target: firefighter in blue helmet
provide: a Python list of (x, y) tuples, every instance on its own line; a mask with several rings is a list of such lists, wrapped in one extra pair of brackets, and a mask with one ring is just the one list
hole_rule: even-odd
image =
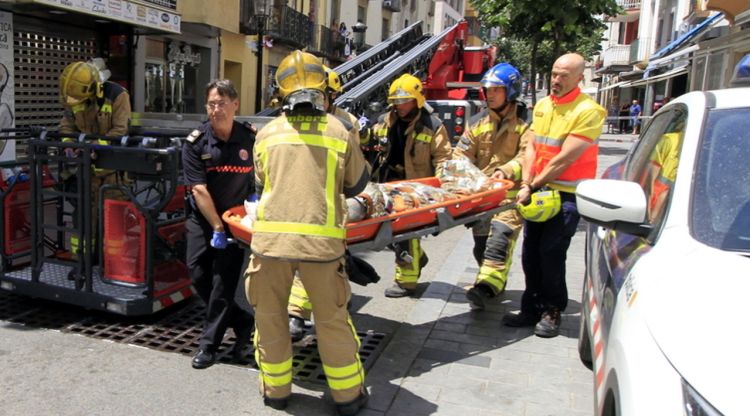
[[(508, 198), (514, 198), (520, 185), (522, 161), (526, 145), (531, 137), (525, 119), (526, 108), (523, 104), (516, 101), (521, 92), (521, 75), (511, 64), (499, 63), (486, 72), (481, 81), (487, 104), (487, 108), (472, 118), (469, 125), (453, 152), (452, 159), (467, 158), (486, 174), (494, 179), (505, 179), (514, 181), (515, 185), (508, 194)], [(473, 254), (480, 268), (474, 284), (466, 293), (472, 309), (484, 309), (487, 300), (496, 296), (505, 289), (515, 243), (523, 224), (523, 220), (517, 210), (509, 209), (499, 213), (492, 218), (473, 226), (474, 244)]]

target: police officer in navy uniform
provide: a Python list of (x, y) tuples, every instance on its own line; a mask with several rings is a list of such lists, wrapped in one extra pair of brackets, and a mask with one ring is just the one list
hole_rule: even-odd
[(239, 107), (238, 93), (230, 80), (215, 80), (206, 86), (206, 106), (209, 120), (189, 135), (182, 151), (185, 183), (191, 188), (186, 226), (187, 232), (187, 264), (194, 286), (206, 305), (206, 313), (199, 351), (192, 360), (192, 368), (201, 369), (214, 365), (226, 329), (231, 326), (235, 332), (236, 340), (232, 353), (235, 360), (240, 361), (245, 347), (248, 343), (254, 322), (253, 316), (237, 304), (234, 297), (245, 255), (243, 249), (235, 244), (228, 244), (229, 231), (221, 218), (222, 213), (234, 206), (241, 205), (246, 198), (254, 192), (254, 169), (252, 155), (255, 139), (254, 128), (248, 124), (242, 124), (234, 120), (234, 116)]

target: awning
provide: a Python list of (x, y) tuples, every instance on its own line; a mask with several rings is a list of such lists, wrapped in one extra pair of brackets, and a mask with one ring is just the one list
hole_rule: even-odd
[(718, 13), (710, 17), (679, 37), (657, 52), (651, 55), (650, 60), (661, 58), (669, 54), (699, 34), (705, 29), (709, 28), (713, 24), (723, 18), (723, 13)]
[(647, 73), (654, 69), (675, 59), (687, 54), (695, 51), (699, 49), (699, 45), (692, 45), (664, 57), (656, 59), (651, 59), (648, 64), (645, 73)]
[(662, 74), (659, 74), (642, 80), (632, 81), (628, 87), (635, 87), (664, 80), (670, 78), (678, 76), (687, 73), (688, 69), (687, 64), (673, 69)]
[(604, 91), (618, 87), (622, 87), (625, 84), (629, 83), (631, 81), (622, 81), (615, 83), (602, 88), (598, 91)]
[(55, 0), (32, 0), (33, 3), (40, 4), (106, 19), (176, 34), (181, 34), (181, 16), (173, 11), (141, 4), (130, 0), (123, 0), (102, 2), (80, 1), (75, 2)]
[(750, 8), (750, 3), (746, 0), (703, 0), (703, 7), (706, 9), (720, 11), (724, 13), (727, 20), (733, 25), (734, 17)]

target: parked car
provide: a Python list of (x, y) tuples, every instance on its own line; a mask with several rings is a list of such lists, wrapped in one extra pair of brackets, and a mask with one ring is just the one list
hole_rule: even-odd
[(579, 345), (580, 359), (594, 370), (596, 416), (645, 415), (729, 416), (750, 414), (747, 392), (750, 364), (750, 190), (750, 87), (689, 93), (663, 106), (647, 125), (625, 159), (606, 170), (601, 179), (586, 181), (578, 186), (577, 201), (580, 214), (589, 222), (586, 238), (586, 273), (583, 292)]

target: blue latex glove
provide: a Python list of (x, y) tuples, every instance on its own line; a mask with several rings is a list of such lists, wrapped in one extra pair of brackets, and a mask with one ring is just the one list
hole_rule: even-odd
[(227, 246), (227, 241), (226, 232), (214, 231), (212, 238), (210, 243), (211, 247), (218, 249), (225, 249)]

